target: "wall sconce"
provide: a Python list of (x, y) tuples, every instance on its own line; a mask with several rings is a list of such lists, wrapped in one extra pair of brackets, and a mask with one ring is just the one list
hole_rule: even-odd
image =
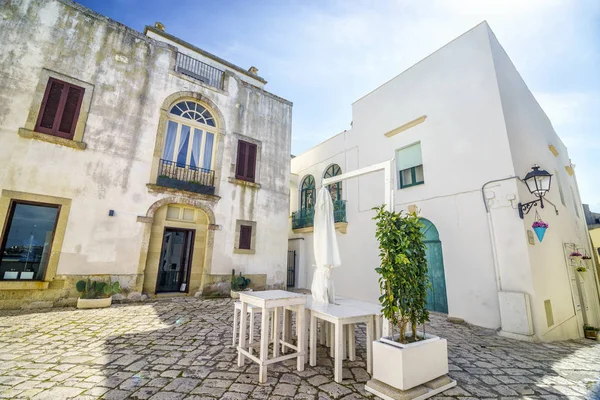
[[(551, 185), (551, 180), (552, 174), (540, 169), (539, 165), (534, 165), (529, 173), (525, 177), (522, 181), (525, 183), (530, 193), (539, 198), (538, 199), (525, 203), (518, 203), (518, 209), (520, 218), (523, 219), (525, 214), (527, 214), (533, 206), (537, 206), (538, 201), (540, 203), (540, 207), (544, 208), (543, 198), (549, 190)], [(555, 206), (556, 213), (558, 213)]]

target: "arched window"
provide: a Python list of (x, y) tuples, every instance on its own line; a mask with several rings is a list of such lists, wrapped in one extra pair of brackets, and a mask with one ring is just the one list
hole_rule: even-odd
[[(338, 182), (327, 186), (333, 201), (334, 202), (342, 200), (342, 182)], [(324, 178), (330, 178), (341, 174), (342, 172), (340, 166), (336, 164), (332, 164), (325, 170)]]
[(300, 206), (301, 210), (312, 210), (314, 207), (316, 199), (315, 186), (315, 181), (313, 175), (307, 175), (303, 180), (301, 187), (301, 196), (300, 200), (301, 202)]
[(216, 125), (213, 115), (202, 105), (192, 101), (181, 101), (173, 106), (169, 112), (165, 142), (162, 158), (165, 162), (175, 163), (179, 167), (188, 167), (195, 170), (201, 168), (207, 170), (212, 169)]

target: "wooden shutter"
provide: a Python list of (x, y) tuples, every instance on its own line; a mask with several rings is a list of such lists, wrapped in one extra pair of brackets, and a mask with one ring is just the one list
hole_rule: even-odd
[(239, 179), (251, 182), (255, 182), (256, 163), (257, 153), (257, 145), (252, 143), (239, 140), (238, 143), (238, 149), (236, 165), (236, 178)]
[(238, 145), (236, 165), (236, 178), (241, 179), (245, 178), (245, 169), (247, 149), (247, 144), (249, 143), (239, 140)]
[(41, 106), (37, 129), (43, 133), (52, 134), (56, 117), (59, 112), (60, 102), (64, 88), (64, 83), (50, 79), (47, 86), (43, 101)]
[(248, 144), (247, 149), (248, 157), (247, 155), (246, 173), (246, 177), (248, 181), (255, 182), (256, 157), (257, 153), (257, 144)]
[(251, 249), (252, 226), (244, 225), (240, 225), (239, 250), (240, 249)]
[(69, 85), (68, 89), (65, 94), (66, 97), (59, 125), (57, 131), (57, 135), (69, 138), (73, 138), (76, 123), (79, 113), (81, 102), (83, 95), (84, 89)]
[(65, 82), (50, 78), (46, 90), (40, 109), (38, 120), (35, 128), (40, 132), (71, 139), (73, 138), (76, 125), (85, 89)]

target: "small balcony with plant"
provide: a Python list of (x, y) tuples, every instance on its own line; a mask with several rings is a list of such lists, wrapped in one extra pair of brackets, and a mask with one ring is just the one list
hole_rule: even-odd
[(215, 171), (189, 165), (181, 164), (171, 161), (160, 159), (159, 170), (156, 184), (159, 186), (203, 194), (214, 195), (215, 191), (214, 181)]
[(168, 113), (164, 128), (165, 132), (162, 142), (162, 148), (158, 149), (162, 155), (158, 162), (155, 184), (150, 184), (151, 189), (155, 190), (165, 188), (206, 195), (215, 195), (215, 178), (214, 161), (216, 157), (218, 125), (213, 112), (204, 104), (197, 101), (187, 100), (181, 100), (173, 105)]
[[(296, 232), (309, 232), (313, 230), (314, 224), (314, 208), (308, 207), (292, 213), (292, 229)], [(337, 229), (338, 229), (343, 233), (345, 233), (347, 224), (346, 213), (346, 200), (333, 200), (334, 212), (334, 221)]]

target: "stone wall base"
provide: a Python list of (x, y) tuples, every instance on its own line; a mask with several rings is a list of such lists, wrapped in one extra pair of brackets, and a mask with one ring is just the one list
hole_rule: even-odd
[(93, 280), (104, 280), (119, 281), (122, 291), (117, 297), (117, 302), (128, 301), (139, 301), (141, 298), (139, 279), (138, 275), (121, 275), (100, 274), (96, 275), (57, 275), (53, 280), (49, 282), (47, 289), (6, 289), (0, 290), (0, 309), (39, 309), (55, 307), (75, 307), (79, 294), (75, 288), (76, 281), (89, 278)]

